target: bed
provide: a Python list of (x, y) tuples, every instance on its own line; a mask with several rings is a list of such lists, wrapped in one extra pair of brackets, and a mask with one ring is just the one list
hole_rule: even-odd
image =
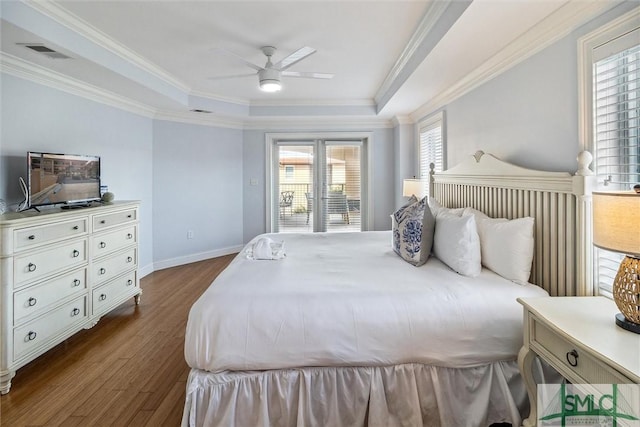
[[(577, 174), (533, 171), (505, 163), (492, 156), (479, 152), (460, 165), (431, 177), (430, 192), (444, 207), (472, 208), (493, 217), (515, 218), (534, 217), (535, 245), (530, 283), (515, 283), (484, 267), (475, 278), (457, 274), (435, 256), (419, 267), (408, 264), (391, 249), (392, 232), (290, 234), (258, 236), (226, 268), (191, 308), (185, 339), (185, 357), (190, 367), (183, 419), (183, 426), (293, 426), (297, 425), (374, 426), (485, 426), (504, 421), (518, 426), (529, 407), (516, 360), (522, 341), (522, 310), (515, 298), (590, 294), (586, 280), (590, 251), (583, 249), (589, 237), (586, 213), (590, 210), (588, 154), (581, 154)], [(287, 258), (276, 261), (255, 261), (246, 256), (257, 239), (284, 240)]]

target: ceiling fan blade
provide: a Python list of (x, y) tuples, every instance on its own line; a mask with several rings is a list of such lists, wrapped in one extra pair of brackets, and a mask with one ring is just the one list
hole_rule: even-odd
[(316, 49), (309, 47), (303, 47), (291, 54), (274, 65), (274, 68), (281, 70), (285, 70), (290, 67), (296, 63), (309, 56), (316, 52)]
[(248, 61), (239, 55), (223, 48), (213, 48), (212, 50), (219, 52), (236, 59), (242, 62), (246, 65), (256, 70), (256, 71), (260, 71), (264, 68), (260, 66)]
[(246, 77), (255, 76), (258, 74), (255, 72), (251, 73), (241, 74), (228, 75), (218, 76), (207, 77), (207, 80), (221, 80), (235, 78), (239, 78)]
[(330, 73), (307, 72), (284, 71), (281, 74), (282, 76), (291, 77), (309, 78), (320, 79), (330, 79), (334, 77), (334, 74)]

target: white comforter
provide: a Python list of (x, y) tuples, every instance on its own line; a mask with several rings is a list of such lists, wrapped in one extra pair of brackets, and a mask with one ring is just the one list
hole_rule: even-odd
[(422, 267), (415, 267), (405, 262), (391, 250), (391, 232), (269, 235), (273, 239), (286, 241), (286, 258), (276, 261), (247, 259), (243, 251), (219, 276), (191, 308), (185, 338), (185, 357), (190, 367), (215, 372), (230, 370), (262, 370), (309, 366), (381, 366), (414, 362), (449, 367), (469, 367), (500, 360), (514, 359), (522, 343), (522, 308), (516, 301), (517, 297), (546, 296), (546, 291), (533, 285), (521, 286), (506, 280), (485, 268), (477, 278), (468, 278), (457, 274), (433, 257)]

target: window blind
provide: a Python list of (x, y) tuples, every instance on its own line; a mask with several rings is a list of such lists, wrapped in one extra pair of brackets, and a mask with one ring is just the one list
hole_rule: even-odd
[(442, 171), (444, 167), (443, 114), (440, 113), (422, 123), (419, 128), (419, 177), (427, 183), (425, 194), (428, 194), (428, 183), (431, 162), (435, 165), (435, 171), (438, 172)]
[[(638, 41), (639, 29), (622, 36), (594, 49), (593, 80), (593, 118), (594, 140), (594, 162), (599, 188), (610, 190), (627, 190), (640, 181), (640, 45)], [(596, 284), (601, 294), (611, 295), (613, 280), (624, 255), (600, 249), (595, 249), (595, 274)]]

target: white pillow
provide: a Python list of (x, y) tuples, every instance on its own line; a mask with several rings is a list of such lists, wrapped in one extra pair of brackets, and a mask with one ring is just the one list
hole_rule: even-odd
[(479, 236), (476, 229), (475, 217), (473, 215), (459, 216), (441, 210), (436, 217), (436, 223), (434, 241), (434, 255), (439, 259), (459, 274), (472, 277), (478, 276), (481, 271), (481, 253)]
[(452, 214), (458, 216), (462, 216), (466, 208), (447, 208), (442, 206), (436, 199), (432, 197), (428, 197), (428, 204), (434, 217), (436, 217), (441, 212)]
[(531, 270), (534, 250), (534, 218), (526, 217), (517, 219), (509, 220), (503, 218), (497, 219), (486, 218), (478, 221), (478, 231), (480, 236), (482, 264), (503, 277), (523, 285), (528, 282)]

